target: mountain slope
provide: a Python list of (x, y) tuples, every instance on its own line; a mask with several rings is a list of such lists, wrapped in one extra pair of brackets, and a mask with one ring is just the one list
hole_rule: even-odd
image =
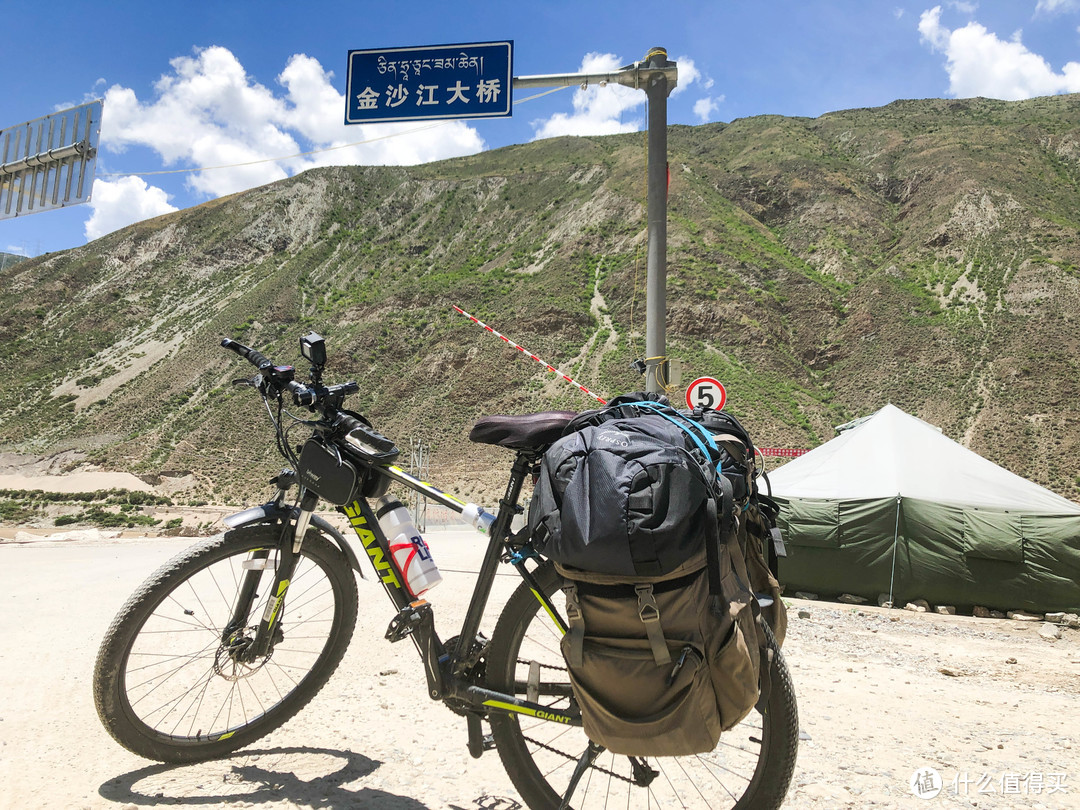
[[(432, 477), (468, 495), (491, 498), (500, 493), (504, 453), (464, 442), (469, 424), (482, 413), (590, 407), (593, 402), (452, 311), (456, 303), (606, 396), (642, 387), (628, 362), (644, 354), (644, 138), (640, 135), (555, 139), (414, 168), (327, 168), (127, 228), (79, 249), (19, 263), (2, 271), (9, 304), (0, 315), (0, 450), (43, 455), (76, 448), (98, 463), (144, 473), (192, 469), (204, 490), (237, 498), (275, 469), (268, 423), (249, 392), (228, 385), (249, 370), (216, 346), (223, 335), (239, 339), (285, 361), (297, 361), (296, 339), (312, 329), (329, 339), (332, 378), (357, 378), (365, 387), (353, 404), (405, 447), (413, 436), (435, 445)], [(668, 344), (689, 375), (709, 374), (727, 384), (730, 406), (762, 445), (811, 446), (832, 437), (832, 425), (894, 402), (1007, 468), (1074, 498), (1080, 495), (1073, 458), (1080, 447), (1074, 317), (1080, 307), (1080, 99), (1074, 95), (1025, 101), (908, 101), (803, 120), (769, 116), (670, 130)]]

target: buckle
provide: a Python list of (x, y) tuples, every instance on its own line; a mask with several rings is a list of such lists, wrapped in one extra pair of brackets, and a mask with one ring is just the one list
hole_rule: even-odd
[(635, 585), (635, 592), (638, 597), (639, 617), (642, 622), (647, 624), (660, 621), (660, 611), (654, 597), (652, 584), (646, 584), (644, 585)]

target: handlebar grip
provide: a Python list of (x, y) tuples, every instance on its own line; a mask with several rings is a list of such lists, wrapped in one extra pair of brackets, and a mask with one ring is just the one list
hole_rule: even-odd
[(232, 351), (245, 358), (259, 369), (267, 367), (274, 363), (256, 350), (225, 337), (221, 342), (221, 346)]

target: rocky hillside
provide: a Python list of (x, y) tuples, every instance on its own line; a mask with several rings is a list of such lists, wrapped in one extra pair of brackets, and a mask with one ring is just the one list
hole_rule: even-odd
[[(75, 450), (92, 463), (147, 474), (193, 471), (199, 494), (253, 500), (250, 487), (277, 469), (267, 419), (251, 392), (228, 385), (249, 369), (217, 344), (230, 336), (297, 365), (296, 338), (313, 329), (329, 339), (332, 378), (357, 378), (365, 387), (353, 404), (402, 445), (419, 438), (434, 446), (432, 478), (467, 496), (491, 498), (501, 492), (502, 451), (469, 447), (464, 437), (471, 422), (483, 413), (591, 407), (591, 400), (452, 311), (456, 303), (606, 396), (642, 387), (629, 361), (644, 354), (644, 136), (551, 139), (418, 168), (326, 168), (136, 225), (80, 248), (19, 263), (2, 270), (7, 303), (0, 315), (0, 450), (40, 456)], [(670, 131), (668, 354), (683, 361), (685, 380), (705, 373), (726, 383), (730, 406), (763, 446), (811, 447), (833, 436), (832, 426), (893, 402), (999, 464), (1074, 499), (1080, 498), (1077, 319), (1080, 300), (1080, 96), (1060, 96), (1013, 103), (984, 100), (910, 101), (804, 119), (769, 116)]]

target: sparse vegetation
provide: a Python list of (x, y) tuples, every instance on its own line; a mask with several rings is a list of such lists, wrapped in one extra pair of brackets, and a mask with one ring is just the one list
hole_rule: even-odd
[[(326, 168), (181, 213), (164, 224), (137, 223), (80, 249), (7, 266), (0, 357), (0, 449), (42, 455), (60, 447), (84, 450), (99, 464), (146, 474), (172, 468), (195, 470), (199, 483), (184, 501), (250, 501), (280, 465), (265, 418), (250, 391), (228, 385), (251, 370), (216, 347), (222, 336), (234, 337), (306, 372), (295, 347), (299, 335), (315, 329), (330, 343), (330, 376), (362, 382), (352, 405), (405, 447), (413, 436), (436, 446), (432, 476), (442, 483), (466, 478), (478, 493), (497, 499), (507, 458), (499, 450), (465, 445), (468, 426), (482, 414), (593, 406), (591, 401), (452, 311), (461, 306), (605, 396), (642, 387), (628, 363), (645, 352), (644, 152), (641, 135), (553, 139), (423, 166)], [(672, 127), (669, 140), (668, 355), (682, 359), (686, 375), (710, 374), (728, 384), (729, 405), (764, 446), (809, 446), (832, 437), (832, 426), (892, 401), (1011, 470), (1077, 499), (1080, 485), (1072, 460), (1080, 447), (1076, 313), (1080, 310), (1080, 166), (1074, 95), (1024, 101), (902, 101), (877, 109), (841, 111), (813, 119), (764, 116), (699, 127)], [(121, 521), (140, 517), (132, 492), (123, 500), (70, 498), (65, 514)], [(61, 501), (0, 492), (0, 519), (32, 515)], [(597, 279), (606, 326), (590, 308)]]

